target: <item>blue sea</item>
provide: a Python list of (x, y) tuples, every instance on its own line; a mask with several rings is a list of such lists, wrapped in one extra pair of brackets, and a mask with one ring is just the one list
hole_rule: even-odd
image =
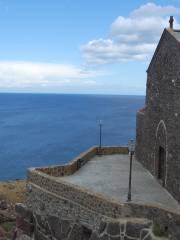
[(42, 166), (66, 163), (83, 151), (87, 150), (90, 146), (99, 144), (99, 120), (102, 120), (102, 145), (126, 145), (128, 140), (135, 137), (135, 133), (136, 111), (144, 105), (144, 96), (96, 95), (82, 95), (60, 94), (9, 94), (1, 93), (0, 97), (0, 180), (6, 180), (23, 179), (26, 175), (26, 169), (29, 167)]

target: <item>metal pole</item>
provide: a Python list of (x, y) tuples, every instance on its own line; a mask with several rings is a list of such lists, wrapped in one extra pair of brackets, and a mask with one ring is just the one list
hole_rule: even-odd
[(130, 152), (130, 162), (129, 177), (129, 184), (128, 197), (127, 201), (131, 201), (131, 189), (132, 175), (132, 162), (133, 152)]
[(101, 156), (102, 154), (102, 122), (103, 121), (99, 120), (99, 142), (98, 155)]
[(99, 135), (100, 133), (99, 138), (100, 136), (99, 143), (99, 148), (101, 152), (102, 142), (102, 123), (100, 119), (99, 125), (100, 123), (99, 128), (100, 126), (100, 131)]

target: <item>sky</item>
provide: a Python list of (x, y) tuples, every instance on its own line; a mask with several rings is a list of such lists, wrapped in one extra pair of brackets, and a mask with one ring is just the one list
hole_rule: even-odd
[(144, 95), (146, 86), (146, 71), (153, 54), (164, 28), (169, 26), (169, 16), (173, 15), (175, 19), (175, 28), (180, 28), (180, 0), (161, 0), (157, 1), (129, 0), (124, 1), (116, 0), (33, 0), (26, 1), (22, 0), (0, 0), (0, 92), (26, 92), (49, 93), (113, 94), (132, 95)]

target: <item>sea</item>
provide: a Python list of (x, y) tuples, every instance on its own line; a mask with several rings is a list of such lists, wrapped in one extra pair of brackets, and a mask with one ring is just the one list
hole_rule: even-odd
[(99, 95), (61, 94), (30, 94), (8, 93), (0, 93), (0, 181), (12, 180), (25, 178), (27, 168), (32, 167), (52, 165), (67, 163), (79, 154), (94, 145), (99, 145), (99, 121), (102, 120), (102, 145), (127, 145), (129, 139), (135, 138), (136, 118), (136, 111), (144, 106), (144, 96)]

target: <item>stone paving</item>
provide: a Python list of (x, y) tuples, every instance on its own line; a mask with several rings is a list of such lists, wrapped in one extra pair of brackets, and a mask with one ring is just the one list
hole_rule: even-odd
[[(65, 181), (75, 184), (105, 196), (120, 201), (121, 203), (127, 201), (128, 186), (129, 170), (129, 155), (114, 154), (116, 155), (110, 155), (96, 156), (75, 173), (73, 175), (62, 177)], [(180, 207), (176, 200), (172, 197), (146, 169), (134, 158), (133, 160), (132, 183), (132, 201), (136, 203), (140, 203), (147, 204), (156, 205), (167, 208), (171, 210), (180, 209)]]

